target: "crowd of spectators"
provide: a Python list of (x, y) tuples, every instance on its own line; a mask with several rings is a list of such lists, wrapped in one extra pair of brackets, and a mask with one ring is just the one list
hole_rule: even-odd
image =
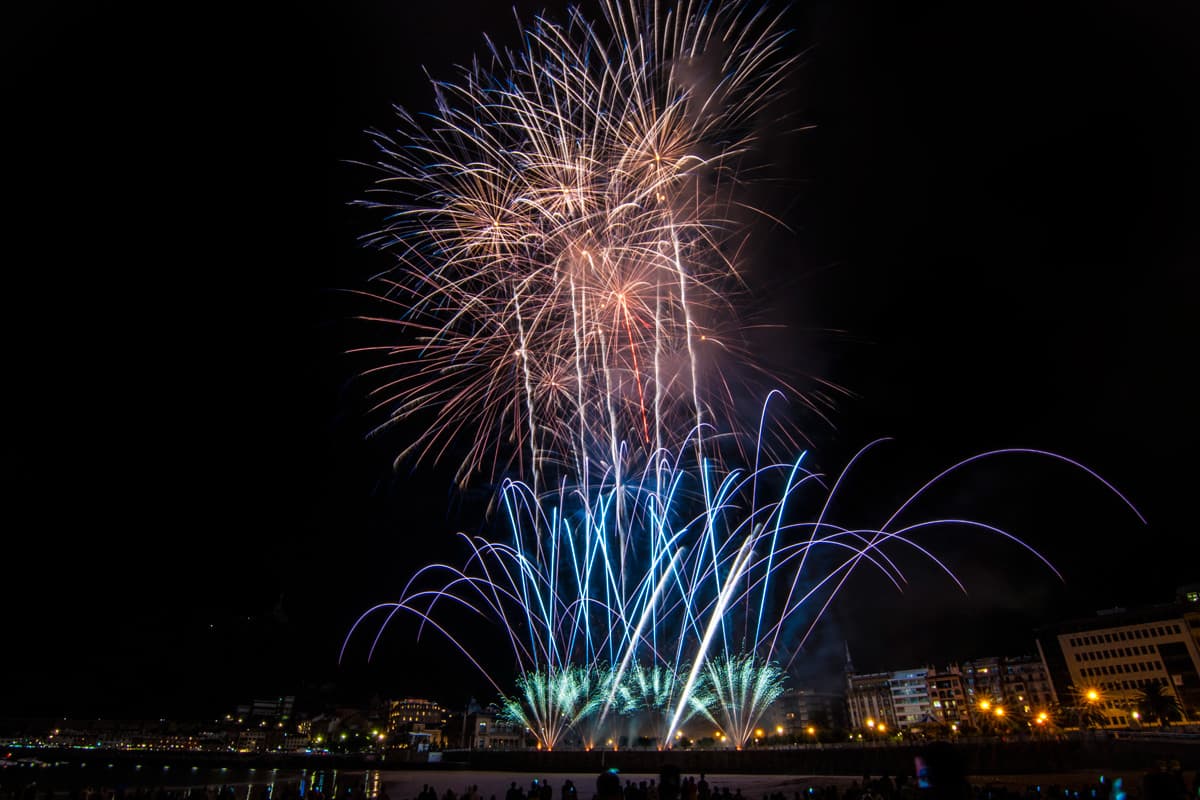
[[(752, 797), (737, 786), (713, 786), (705, 775), (681, 776), (677, 770), (665, 769), (658, 778), (630, 780), (613, 769), (600, 774), (592, 787), (577, 786), (571, 779), (562, 779), (557, 786), (545, 778), (513, 780), (502, 798), (483, 794), (475, 783), (465, 786), (461, 794), (448, 787), (441, 792), (427, 784), (412, 797), (404, 796), (395, 800), (1200, 800), (1200, 769), (1183, 770), (1178, 761), (1159, 761), (1140, 774), (1104, 776), (1093, 782), (1014, 785), (970, 779), (953, 748), (932, 746), (915, 757), (912, 774), (870, 776), (839, 783), (815, 781), (789, 792), (777, 790)], [(328, 794), (295, 782), (184, 787), (104, 785), (55, 786), (24, 771), (20, 774), (0, 770), (0, 800), (361, 800), (392, 800), (383, 782), (373, 794), (350, 780), (333, 785)]]

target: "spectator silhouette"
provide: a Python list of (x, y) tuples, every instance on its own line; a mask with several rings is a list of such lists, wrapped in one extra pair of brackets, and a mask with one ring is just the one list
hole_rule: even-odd
[(919, 752), (914, 758), (914, 767), (918, 783), (918, 795), (926, 800), (968, 800), (971, 795), (971, 788), (967, 778), (965, 764), (959, 753), (948, 742), (933, 742)]

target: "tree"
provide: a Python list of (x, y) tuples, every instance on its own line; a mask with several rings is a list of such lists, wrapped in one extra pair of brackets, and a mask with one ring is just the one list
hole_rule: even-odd
[(1069, 698), (1068, 703), (1064, 708), (1067, 718), (1075, 720), (1077, 725), (1081, 730), (1090, 727), (1100, 727), (1107, 723), (1107, 716), (1104, 712), (1103, 697), (1097, 688), (1083, 688), (1071, 686), (1069, 690)]
[(1139, 694), (1137, 701), (1138, 709), (1144, 718), (1149, 721), (1157, 721), (1161, 727), (1167, 727), (1173, 719), (1183, 719), (1182, 707), (1178, 697), (1162, 682), (1155, 682), (1145, 687)]

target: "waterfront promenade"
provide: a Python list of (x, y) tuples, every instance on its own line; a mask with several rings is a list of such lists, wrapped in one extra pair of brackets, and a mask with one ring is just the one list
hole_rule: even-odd
[[(855, 744), (846, 743), (773, 748), (656, 750), (652, 749), (538, 751), (534, 750), (453, 750), (430, 754), (401, 751), (375, 756), (290, 753), (240, 753), (225, 751), (176, 752), (172, 751), (118, 750), (107, 751), (64, 748), (19, 748), (16, 756), (65, 765), (112, 763), (115, 768), (141, 764), (147, 769), (172, 769), (211, 768), (283, 770), (297, 772), (316, 770), (401, 770), (595, 774), (612, 766), (629, 773), (656, 774), (668, 763), (688, 773), (779, 775), (826, 775), (899, 774), (911, 767), (913, 756), (923, 746), (919, 743)], [(1142, 734), (1097, 732), (1046, 739), (979, 739), (954, 742), (971, 775), (1030, 774), (1112, 769), (1138, 769), (1163, 757), (1189, 764), (1200, 761), (1200, 734)]]

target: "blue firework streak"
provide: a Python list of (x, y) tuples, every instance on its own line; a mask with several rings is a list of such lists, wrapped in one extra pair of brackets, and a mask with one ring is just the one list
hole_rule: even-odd
[[(1014, 534), (987, 523), (961, 518), (901, 519), (940, 479), (983, 459), (1022, 454), (1062, 461), (1092, 476), (1137, 514), (1137, 509), (1098, 474), (1071, 459), (1041, 450), (1007, 449), (978, 454), (951, 466), (922, 485), (876, 527), (845, 527), (832, 518), (833, 502), (859, 459), (879, 443), (864, 448), (831, 484), (803, 467), (803, 458), (741, 470), (691, 462), (694, 449), (690, 441), (673, 453), (662, 453), (636, 482), (603, 481), (587, 493), (576, 486), (538, 497), (527, 484), (509, 480), (500, 493), (510, 537), (506, 542), (463, 535), (470, 553), (462, 565), (432, 564), (416, 572), (396, 602), (378, 605), (359, 618), (346, 641), (371, 618), (378, 622), (371, 651), (397, 613), (410, 614), (445, 636), (504, 694), (503, 686), (466, 639), (440, 622), (441, 613), (456, 607), (502, 627), (518, 667), (518, 695), (505, 701), (511, 715), (531, 728), (546, 748), (558, 746), (568, 734), (585, 747), (604, 740), (619, 718), (650, 708), (662, 716), (642, 722), (664, 743), (693, 715), (715, 722), (734, 746), (742, 746), (781, 687), (782, 677), (850, 575), (861, 567), (871, 568), (900, 590), (907, 580), (894, 555), (899, 548), (917, 553), (965, 591), (950, 567), (920, 541), (922, 532), (951, 526), (1001, 537), (1026, 550), (1057, 576), (1054, 566)], [(803, 610), (804, 626), (789, 625)]]

